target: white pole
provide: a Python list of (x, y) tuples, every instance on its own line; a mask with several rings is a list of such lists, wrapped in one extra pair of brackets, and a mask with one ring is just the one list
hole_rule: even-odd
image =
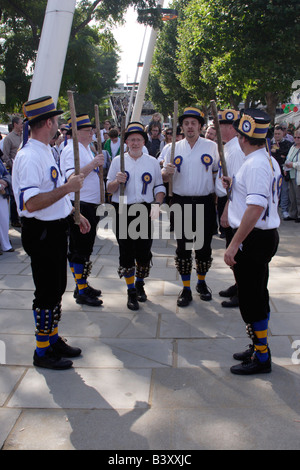
[[(158, 33), (158, 29), (152, 29), (149, 41), (146, 57), (144, 63), (142, 74), (137, 93), (134, 107), (131, 119), (131, 122), (140, 121), (141, 117), (141, 114), (145, 96), (151, 65), (157, 37)], [(158, 0), (158, 6), (163, 6), (164, 0)]]
[(41, 97), (51, 95), (56, 105), (58, 99), (61, 82), (73, 19), (76, 4), (76, 0), (48, 0), (44, 21), (35, 67), (34, 73), (29, 96), (29, 101)]
[[(128, 125), (131, 113), (131, 111), (133, 100), (135, 89), (135, 85), (132, 86), (132, 87), (129, 105), (128, 108), (126, 118), (126, 127)], [(142, 53), (144, 46), (145, 39), (147, 30), (147, 28), (145, 28), (145, 31), (143, 40), (140, 53), (139, 60), (137, 65), (136, 74), (134, 80), (134, 85), (137, 81), (139, 69), (139, 65), (141, 62), (142, 57)]]

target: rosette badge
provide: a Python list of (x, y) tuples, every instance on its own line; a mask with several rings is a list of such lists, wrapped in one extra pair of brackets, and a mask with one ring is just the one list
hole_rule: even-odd
[(182, 156), (177, 156), (174, 160), (174, 164), (177, 169), (177, 170), (180, 174), (180, 171), (183, 160)]
[(201, 160), (204, 165), (205, 165), (206, 169), (207, 172), (210, 166), (213, 162), (213, 158), (208, 154), (204, 154), (203, 156), (202, 154)]
[(55, 189), (57, 187), (58, 173), (57, 169), (55, 167), (51, 167), (50, 172), (51, 172), (50, 177), (51, 175), (51, 180), (53, 181)]
[(144, 196), (147, 192), (147, 188), (148, 186), (152, 181), (152, 175), (150, 173), (146, 172), (142, 175), (142, 179), (143, 185), (142, 193)]

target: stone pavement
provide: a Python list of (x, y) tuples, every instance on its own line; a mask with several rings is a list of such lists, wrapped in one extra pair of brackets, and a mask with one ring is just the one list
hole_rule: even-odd
[(181, 284), (174, 266), (175, 240), (155, 240), (153, 247), (153, 268), (146, 282), (148, 301), (136, 312), (127, 310), (125, 281), (117, 276), (118, 248), (112, 233), (99, 230), (93, 254), (93, 267), (90, 283), (103, 291), (103, 306), (99, 308), (76, 305), (72, 295), (74, 286), (71, 272), (68, 278), (68, 287), (63, 299), (63, 315), (59, 331), (72, 344), (82, 348), (84, 355), (74, 360), (74, 367), (67, 371), (51, 371), (33, 367), (32, 360), (34, 346), (32, 305), (33, 289), (29, 260), (21, 245), (19, 231), (12, 229), (10, 233), (15, 252), (0, 256), (0, 413), (0, 448), (7, 450), (82, 450), (86, 449), (127, 450), (205, 450), (300, 449), (300, 369), (298, 362), (300, 346), (300, 279), (299, 226), (291, 221), (282, 223), (280, 230), (281, 241), (279, 250), (271, 265), (269, 287), (271, 299), (270, 345), (272, 350), (273, 370), (271, 374), (249, 377), (233, 376), (228, 369), (234, 362), (232, 353), (244, 348), (249, 343), (238, 309), (223, 309), (218, 292), (233, 283), (232, 271), (223, 263), (225, 242), (216, 235), (213, 241), (213, 265), (206, 280), (213, 292), (213, 301), (202, 303), (194, 288), (197, 276), (193, 273), (193, 303), (186, 309), (176, 307), (176, 300)]

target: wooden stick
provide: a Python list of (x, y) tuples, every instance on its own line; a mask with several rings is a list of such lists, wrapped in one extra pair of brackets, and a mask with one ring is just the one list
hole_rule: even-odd
[[(171, 158), (170, 163), (174, 164), (175, 148), (176, 141), (177, 127), (178, 107), (178, 103), (176, 100), (174, 103), (173, 128), (172, 140), (171, 151)], [(171, 175), (169, 179), (169, 196), (173, 196), (173, 176)]]
[[(211, 109), (213, 117), (215, 130), (216, 128), (217, 138), (218, 150), (222, 167), (222, 172), (223, 176), (228, 176), (227, 167), (224, 155), (223, 143), (221, 135), (219, 119), (218, 118), (218, 113), (216, 104), (214, 100), (210, 100), (211, 105)], [(229, 193), (229, 190), (227, 187), (227, 197)]]
[[(120, 170), (123, 174), (125, 171), (124, 150), (124, 146), (125, 126), (125, 121), (126, 117), (124, 116), (122, 117), (121, 128), (121, 133), (120, 152)], [(125, 184), (121, 182), (120, 187), (120, 197), (123, 197), (124, 195), (125, 188)]]
[[(98, 154), (102, 153), (102, 149), (101, 134), (100, 130), (99, 113), (99, 109), (98, 105), (94, 105), (95, 113), (95, 122), (96, 126), (97, 144), (97, 150)], [(103, 170), (103, 166), (100, 166), (98, 176), (99, 174), (100, 188), (100, 203), (104, 205), (105, 199), (104, 187)]]
[[(75, 175), (80, 175), (80, 168), (79, 151), (77, 131), (77, 125), (75, 105), (74, 100), (74, 96), (72, 91), (67, 91), (71, 115), (72, 129), (72, 133), (73, 147), (74, 157)], [(75, 194), (74, 206), (75, 210), (74, 219), (76, 225), (80, 225), (80, 191), (76, 191)]]

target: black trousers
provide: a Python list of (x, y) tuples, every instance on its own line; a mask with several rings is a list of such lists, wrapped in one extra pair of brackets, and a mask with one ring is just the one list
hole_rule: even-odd
[[(186, 237), (187, 229), (196, 233), (197, 230), (197, 226), (202, 225), (204, 236), (202, 248), (195, 248), (195, 258), (200, 261), (209, 261), (212, 253), (211, 247), (212, 237), (215, 229), (216, 217), (216, 213), (214, 199), (214, 194), (196, 197), (184, 196), (180, 196), (174, 193), (172, 200), (172, 206), (178, 204), (181, 208), (181, 234), (178, 234), (178, 230), (176, 230), (176, 211), (174, 224), (177, 243), (176, 253), (179, 258), (184, 259), (191, 257), (191, 251), (186, 245), (193, 243), (193, 238)], [(204, 218), (202, 221), (197, 220), (197, 212), (196, 210), (198, 205), (204, 205)], [(191, 217), (185, 217), (188, 205), (191, 209)]]
[(246, 324), (266, 319), (270, 311), (268, 286), (269, 272), (269, 264), (277, 250), (279, 242), (279, 237), (277, 229), (269, 230), (263, 230), (255, 229), (247, 236), (242, 245), (242, 250), (239, 250), (235, 257), (236, 263), (233, 268), (239, 295), (239, 306), (242, 317)]
[(69, 224), (69, 218), (49, 222), (45, 222), (34, 218), (27, 218), (23, 217), (21, 221), (22, 223), (22, 243), (25, 250), (31, 260), (31, 267), (35, 288), (33, 304), (33, 309), (52, 309), (61, 302), (62, 296), (65, 292), (67, 281), (67, 247)]
[[(152, 258), (151, 247), (152, 249), (152, 225), (150, 216), (151, 204), (144, 203), (129, 205), (123, 205), (121, 217), (119, 210), (119, 204), (113, 203), (116, 213), (114, 228), (114, 232), (118, 241), (119, 249), (119, 265), (124, 268), (132, 268), (136, 263), (142, 266), (148, 266)], [(139, 212), (135, 215), (127, 215), (130, 208), (138, 207), (143, 205), (145, 217), (141, 218), (141, 224), (135, 225), (136, 222), (140, 216)], [(132, 237), (135, 227), (143, 235), (140, 237)], [(122, 220), (122, 215), (126, 214), (126, 226), (124, 232), (124, 227), (121, 228)]]
[(98, 205), (88, 203), (81, 201), (80, 204), (80, 211), (83, 216), (90, 222), (91, 228), (89, 232), (85, 234), (81, 234), (79, 226), (74, 223), (70, 224), (70, 231), (69, 250), (68, 257), (69, 261), (80, 264), (84, 264), (85, 262), (89, 260), (92, 253), (96, 235), (97, 227), (100, 217), (96, 215)]

